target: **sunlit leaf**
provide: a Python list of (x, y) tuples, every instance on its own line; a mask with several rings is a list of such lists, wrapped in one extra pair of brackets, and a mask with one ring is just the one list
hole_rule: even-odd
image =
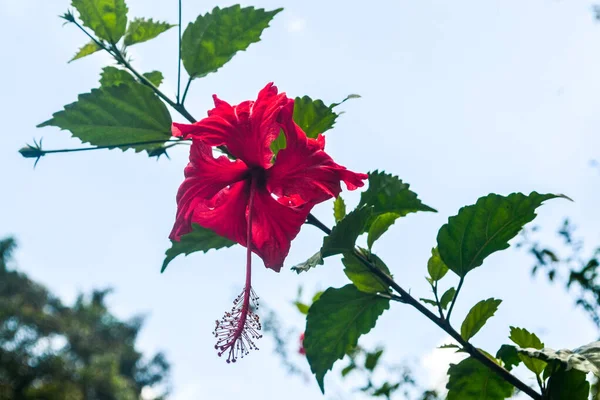
[(148, 72), (143, 74), (143, 76), (147, 78), (154, 86), (159, 87), (163, 80), (163, 74), (159, 71), (151, 71), (153, 72)]
[(334, 216), (336, 223), (343, 219), (346, 215), (346, 206), (344, 201), (342, 197), (338, 195), (338, 196), (334, 201)]
[(490, 298), (490, 299), (480, 301), (474, 306), (470, 310), (462, 324), (461, 329), (461, 337), (467, 341), (474, 336), (496, 312), (502, 300)]
[(384, 213), (379, 215), (374, 219), (369, 228), (368, 232), (367, 243), (370, 250), (373, 244), (377, 240), (393, 225), (396, 220), (400, 215), (396, 213)]
[(97, 37), (105, 40), (113, 44), (117, 43), (125, 33), (127, 22), (127, 14), (128, 10), (124, 0), (72, 0), (72, 6), (78, 10), (80, 18), (84, 25), (93, 30)]
[(283, 9), (278, 9), (271, 11), (249, 7), (242, 8), (239, 4), (221, 9), (217, 6), (210, 12), (199, 16), (194, 22), (189, 24), (182, 35), (182, 60), (185, 68), (191, 78), (201, 78), (212, 72), (216, 71), (226, 63), (231, 60), (238, 51), (243, 51), (251, 44), (259, 41), (262, 33), (274, 16)]
[(427, 266), (428, 272), (432, 281), (439, 281), (445, 276), (449, 269), (448, 268), (443, 261), (440, 256), (437, 248), (433, 248), (431, 257), (428, 261)]
[(450, 287), (441, 297), (440, 300), (440, 305), (443, 310), (445, 310), (453, 299), (455, 295), (456, 291), (454, 287)]
[(154, 38), (171, 28), (177, 26), (164, 22), (154, 21), (151, 19), (139, 18), (135, 18), (129, 25), (126, 32), (124, 40), (124, 44), (128, 46), (138, 43), (141, 43)]
[[(543, 342), (533, 333), (531, 333), (525, 329), (521, 328), (510, 327), (510, 334), (509, 338), (517, 345), (522, 348), (542, 349), (544, 346)], [(538, 375), (543, 371), (547, 364), (546, 362), (541, 360), (530, 357), (522, 353), (519, 353), (519, 357), (528, 369)]]
[(92, 41), (90, 41), (78, 50), (78, 51), (75, 55), (69, 62), (79, 59), (94, 53), (100, 50), (101, 50), (101, 48), (96, 42)]

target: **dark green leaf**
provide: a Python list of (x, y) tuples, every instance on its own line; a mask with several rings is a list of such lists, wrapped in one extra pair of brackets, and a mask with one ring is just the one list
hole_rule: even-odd
[(114, 146), (124, 150), (132, 148), (138, 151), (154, 149), (162, 145), (158, 142), (168, 140), (171, 136), (171, 117), (165, 105), (156, 96), (150, 88), (138, 83), (127, 84), (93, 90), (89, 93), (79, 95), (78, 101), (66, 106), (64, 110), (54, 114), (53, 118), (37, 126), (55, 126), (69, 131), (83, 142), (99, 146), (108, 146), (117, 144), (155, 142), (145, 144)]
[(343, 358), (348, 348), (357, 346), (359, 336), (368, 333), (375, 325), (378, 318), (389, 306), (389, 300), (370, 294), (359, 291), (354, 285), (350, 284), (339, 289), (331, 288), (327, 289), (322, 295), (311, 307), (309, 311), (305, 333), (304, 344), (308, 361), (322, 391), (324, 392), (324, 377), (327, 371), (331, 369), (336, 360)]
[(356, 365), (352, 363), (352, 364), (349, 365), (342, 369), (341, 373), (342, 377), (344, 377), (354, 370), (356, 367)]
[(394, 224), (395, 220), (401, 216), (396, 213), (384, 213), (379, 215), (374, 219), (369, 228), (368, 232), (367, 243), (370, 250), (374, 242), (378, 239), (388, 230), (390, 226)]
[(345, 203), (343, 199), (339, 194), (338, 196), (334, 202), (334, 216), (336, 223), (342, 220), (346, 215), (346, 207)]
[(239, 51), (243, 51), (251, 44), (259, 41), (262, 31), (266, 28), (273, 17), (283, 9), (278, 9), (271, 11), (249, 7), (241, 8), (238, 4), (224, 9), (216, 7), (209, 13), (199, 16), (194, 23), (189, 24), (182, 37), (182, 60), (185, 68), (191, 78), (201, 78), (212, 72), (216, 71), (231, 59)]
[(108, 66), (103, 68), (101, 75), (100, 83), (102, 88), (114, 86), (118, 86), (122, 84), (135, 84), (136, 82), (135, 78), (126, 70), (110, 66)]
[(372, 371), (374, 370), (384, 350), (380, 349), (372, 353), (367, 353), (365, 360), (365, 364), (364, 365), (367, 370)]
[(419, 300), (424, 303), (430, 305), (434, 307), (437, 307), (437, 302), (435, 300), (423, 298), (420, 298)]
[(130, 22), (129, 26), (125, 35), (124, 42), (126, 46), (132, 45), (137, 43), (141, 43), (154, 38), (171, 28), (177, 26), (165, 22), (153, 21), (152, 19), (136, 18)]
[(149, 80), (154, 86), (159, 87), (163, 80), (163, 74), (159, 71), (151, 71), (153, 72), (144, 73), (143, 76)]
[(390, 382), (384, 382), (382, 386), (373, 391), (371, 395), (374, 397), (385, 397), (389, 399), (394, 392), (400, 387), (401, 383), (400, 382), (393, 384), (388, 383)]
[(323, 265), (324, 262), (320, 251), (319, 251), (309, 258), (309, 259), (302, 263), (292, 267), (291, 270), (295, 271), (297, 273), (305, 272), (312, 268), (316, 267), (318, 265)]
[(502, 345), (496, 354), (496, 358), (497, 358), (503, 361), (505, 369), (509, 371), (514, 367), (519, 365), (521, 363), (521, 359), (519, 357), (516, 347), (511, 345)]
[(492, 317), (497, 310), (502, 300), (490, 298), (490, 299), (480, 301), (470, 310), (462, 324), (461, 329), (461, 335), (463, 339), (467, 341), (471, 338), (484, 326), (488, 319)]
[(409, 185), (401, 181), (397, 176), (393, 176), (384, 172), (374, 171), (369, 174), (369, 186), (367, 190), (361, 193), (360, 206), (368, 205), (373, 206), (375, 214), (391, 212), (404, 216), (410, 213), (420, 211), (436, 211), (432, 208), (425, 205), (418, 199), (416, 194), (409, 190)]
[(545, 200), (565, 196), (550, 194), (539, 194), (533, 191), (529, 196), (519, 193), (514, 193), (504, 197), (493, 193), (481, 198), (475, 204), (461, 208), (456, 216), (450, 217), (447, 223), (439, 231), (437, 238), (439, 252), (446, 265), (462, 278), (471, 270), (481, 265), (486, 257), (495, 252), (509, 247), (508, 241), (516, 236), (525, 224), (533, 220), (536, 216), (535, 211)]
[(468, 358), (457, 364), (451, 364), (448, 372), (449, 380), (446, 386), (448, 390), (447, 400), (502, 400), (510, 397), (513, 393), (514, 389), (512, 385), (501, 378), (493, 371), (474, 358)]
[(526, 355), (532, 358), (549, 362), (554, 361), (558, 361), (567, 367), (567, 369), (575, 369), (586, 373), (591, 372), (597, 376), (600, 376), (600, 342), (597, 341), (573, 350), (569, 350), (565, 349), (557, 351), (549, 348), (535, 349), (537, 348), (522, 348), (518, 350), (521, 355)]
[(167, 266), (173, 259), (182, 254), (187, 255), (196, 252), (201, 251), (205, 253), (211, 249), (219, 249), (225, 247), (231, 247), (236, 243), (215, 233), (214, 231), (200, 226), (196, 224), (193, 224), (193, 231), (181, 237), (179, 241), (172, 241), (172, 247), (165, 252), (166, 256), (161, 269), (163, 273)]
[(124, 0), (72, 0), (72, 6), (78, 10), (81, 19), (84, 25), (92, 29), (97, 37), (105, 40), (115, 45), (125, 33), (127, 22), (127, 7)]
[[(510, 339), (521, 348), (525, 348), (542, 349), (544, 346), (543, 342), (533, 333), (528, 332), (526, 329), (520, 328), (510, 327)], [(519, 352), (519, 357), (528, 369), (538, 375), (543, 371), (547, 364), (546, 362), (533, 358)]]
[(293, 303), (297, 308), (299, 312), (305, 315), (308, 314), (308, 311), (310, 307), (307, 305), (298, 301), (297, 301)]
[(440, 305), (443, 310), (445, 310), (453, 299), (455, 295), (456, 291), (454, 287), (451, 287), (442, 295), (440, 301)]
[[(385, 292), (389, 291), (389, 287), (378, 277), (372, 273), (370, 269), (363, 264), (358, 258), (351, 253), (346, 253), (342, 259), (342, 261), (345, 267), (344, 272), (359, 290), (369, 293)], [(366, 257), (371, 263), (390, 276), (390, 272), (388, 268), (382, 260), (374, 254), (370, 254)]]
[(321, 253), (324, 258), (332, 255), (348, 252), (354, 250), (356, 239), (364, 230), (365, 225), (372, 214), (372, 207), (360, 207), (351, 212), (343, 219), (339, 223), (335, 225), (330, 235), (324, 237), (323, 245), (321, 249)]
[(548, 400), (587, 400), (589, 395), (590, 389), (589, 383), (586, 379), (586, 374), (580, 371), (573, 369), (567, 371), (564, 366), (553, 372), (548, 382), (547, 393)]
[(77, 53), (75, 55), (69, 62), (79, 59), (94, 53), (102, 49), (93, 41), (91, 41), (79, 49)]
[(432, 248), (432, 254), (427, 264), (428, 272), (432, 281), (439, 281), (445, 276), (449, 269), (448, 268), (443, 261), (440, 256), (437, 248)]

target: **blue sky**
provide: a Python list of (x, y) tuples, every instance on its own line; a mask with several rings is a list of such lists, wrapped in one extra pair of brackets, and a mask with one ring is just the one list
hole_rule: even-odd
[[(551, 233), (566, 214), (572, 217), (589, 243), (599, 243), (598, 170), (589, 166), (590, 159), (599, 158), (600, 130), (600, 30), (587, 1), (397, 1), (343, 2), (258, 0), (247, 4), (270, 9), (285, 7), (263, 34), (263, 40), (241, 53), (217, 73), (193, 83), (186, 106), (197, 118), (206, 114), (213, 92), (233, 103), (252, 98), (270, 80), (291, 96), (306, 95), (332, 103), (356, 92), (363, 98), (347, 102), (334, 130), (327, 133), (327, 151), (340, 163), (356, 171), (384, 169), (408, 181), (424, 202), (440, 210), (438, 214), (424, 213), (403, 218), (375, 247), (401, 284), (419, 297), (428, 295), (425, 267), (439, 227), (461, 207), (490, 192), (505, 194), (516, 191), (566, 193), (576, 202), (554, 200), (541, 207), (537, 221), (548, 233), (548, 241), (557, 241)], [(271, 351), (272, 343), (263, 338), (260, 351), (232, 367), (216, 356), (211, 335), (215, 320), (229, 307), (244, 280), (244, 251), (241, 247), (176, 259), (162, 276), (159, 271), (175, 212), (175, 196), (187, 158), (185, 147), (171, 152), (171, 161), (149, 159), (133, 152), (105, 151), (45, 157), (34, 171), (31, 160), (22, 159), (16, 151), (33, 138), (43, 137), (46, 148), (78, 147), (79, 141), (54, 128), (38, 129), (34, 126), (97, 85), (100, 69), (111, 61), (100, 53), (66, 65), (86, 38), (72, 26), (63, 27), (57, 16), (69, 9), (69, 1), (0, 0), (0, 36), (4, 36), (0, 99), (3, 121), (0, 154), (4, 190), (0, 199), (0, 236), (15, 235), (20, 243), (18, 266), (70, 302), (78, 292), (108, 286), (116, 288), (109, 305), (123, 318), (142, 311), (149, 316), (139, 344), (147, 352), (163, 349), (173, 364), (173, 399), (232, 398), (242, 393), (249, 399), (294, 399), (321, 398), (316, 384), (288, 377)], [(493, 256), (469, 276), (454, 313), (456, 325), (474, 303), (490, 296), (505, 300), (496, 315), (473, 341), (492, 352), (507, 341), (509, 324), (535, 330), (550, 348), (571, 348), (597, 339), (597, 332), (562, 289), (530, 278), (531, 260), (522, 253), (509, 250)], [(321, 233), (307, 225), (295, 241), (281, 274), (259, 267), (253, 273), (254, 286), (264, 303), (277, 310), (286, 323), (302, 328), (302, 319), (290, 304), (300, 284), (309, 292), (346, 283), (340, 261), (333, 258), (311, 273), (298, 276), (287, 268), (311, 256), (321, 244)], [(386, 345), (390, 362), (409, 360), (418, 365), (423, 384), (436, 384), (447, 356), (430, 350), (443, 341), (445, 335), (412, 309), (395, 304), (363, 343)], [(165, 92), (173, 95), (176, 85), (176, 29), (130, 49), (140, 71), (160, 70), (166, 75)], [(176, 24), (177, 1), (128, 0), (130, 16), (151, 17)], [(233, 3), (184, 1), (184, 24), (217, 5), (225, 6)], [(314, 212), (331, 226), (331, 201), (318, 206)], [(345, 194), (348, 204), (356, 204), (358, 193)], [(173, 112), (174, 121), (185, 121)]]

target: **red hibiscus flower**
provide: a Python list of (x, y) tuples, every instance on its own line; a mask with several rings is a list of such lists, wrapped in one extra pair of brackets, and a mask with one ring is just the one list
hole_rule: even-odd
[[(265, 266), (278, 272), (282, 266), (291, 244), (314, 205), (339, 195), (341, 191), (340, 181), (344, 181), (349, 190), (361, 187), (367, 175), (352, 172), (337, 164), (323, 150), (325, 142), (321, 135), (316, 139), (309, 138), (293, 120), (294, 102), (270, 83), (258, 93), (257, 101), (245, 101), (234, 107), (214, 96), (215, 108), (208, 112), (208, 117), (193, 124), (173, 124), (173, 135), (192, 140), (190, 161), (185, 170), (185, 179), (177, 194), (178, 209), (175, 224), (170, 236), (174, 241), (192, 230), (192, 223), (196, 223), (236, 242), (247, 248), (245, 289), (234, 302), (234, 307), (217, 324), (215, 331), (219, 356), (229, 350), (227, 362), (233, 362), (255, 348), (254, 339), (259, 338), (260, 324), (250, 305), (257, 306), (257, 298), (251, 287), (251, 252), (256, 253), (264, 262)], [(287, 146), (274, 157), (270, 146), (282, 129), (285, 135)], [(235, 161), (223, 156), (214, 159), (212, 151), (214, 146), (224, 146)]]
[(302, 332), (299, 337), (299, 346), (298, 353), (301, 355), (306, 355), (306, 352), (303, 343), (305, 334), (306, 333)]

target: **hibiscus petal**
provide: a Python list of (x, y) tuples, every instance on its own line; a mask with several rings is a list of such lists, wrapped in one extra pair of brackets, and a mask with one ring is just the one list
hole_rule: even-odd
[(219, 192), (214, 198), (208, 201), (198, 203), (194, 210), (192, 217), (192, 222), (213, 230), (218, 234), (238, 243), (244, 246), (246, 245), (247, 225), (246, 215), (249, 196), (249, 181), (246, 180), (235, 183)]
[(179, 189), (177, 196), (178, 209), (175, 224), (170, 236), (174, 240), (179, 240), (180, 236), (190, 232), (192, 228), (193, 216), (197, 207), (214, 202), (216, 195), (229, 185), (244, 179), (248, 172), (247, 166), (241, 160), (231, 161), (225, 155), (215, 159), (212, 154), (212, 149), (201, 141), (194, 140), (190, 152), (190, 161), (184, 171), (185, 179)]
[(225, 145), (232, 155), (244, 161), (248, 166), (268, 168), (271, 164), (272, 154), (270, 147), (272, 141), (278, 136), (280, 129), (277, 119), (280, 110), (289, 103), (294, 103), (284, 93), (278, 94), (277, 87), (270, 83), (258, 93), (257, 101), (245, 101), (236, 106), (232, 106), (214, 95), (215, 108), (208, 112), (208, 117), (191, 125), (174, 123), (172, 130), (173, 136), (188, 138), (192, 137), (203, 140), (207, 144), (211, 146)]
[(290, 248), (291, 241), (296, 237), (300, 230), (314, 204), (310, 203), (306, 203), (298, 207), (292, 207), (284, 205), (285, 202), (276, 200), (267, 191), (258, 189), (255, 193), (253, 202), (252, 233), (253, 251), (261, 257), (264, 262), (265, 266), (279, 272), (288, 253)]
[(330, 156), (323, 151), (325, 143), (324, 137), (321, 135), (316, 139), (309, 138), (293, 120), (293, 107), (288, 106), (280, 112), (280, 122), (286, 136), (287, 147), (278, 153), (274, 164), (267, 172), (267, 184), (270, 191), (279, 196), (287, 196), (298, 195), (306, 201), (318, 203), (333, 197), (337, 197), (341, 191), (340, 181), (344, 181), (350, 191), (364, 185), (363, 180), (367, 179), (369, 175), (353, 172), (334, 162)]

